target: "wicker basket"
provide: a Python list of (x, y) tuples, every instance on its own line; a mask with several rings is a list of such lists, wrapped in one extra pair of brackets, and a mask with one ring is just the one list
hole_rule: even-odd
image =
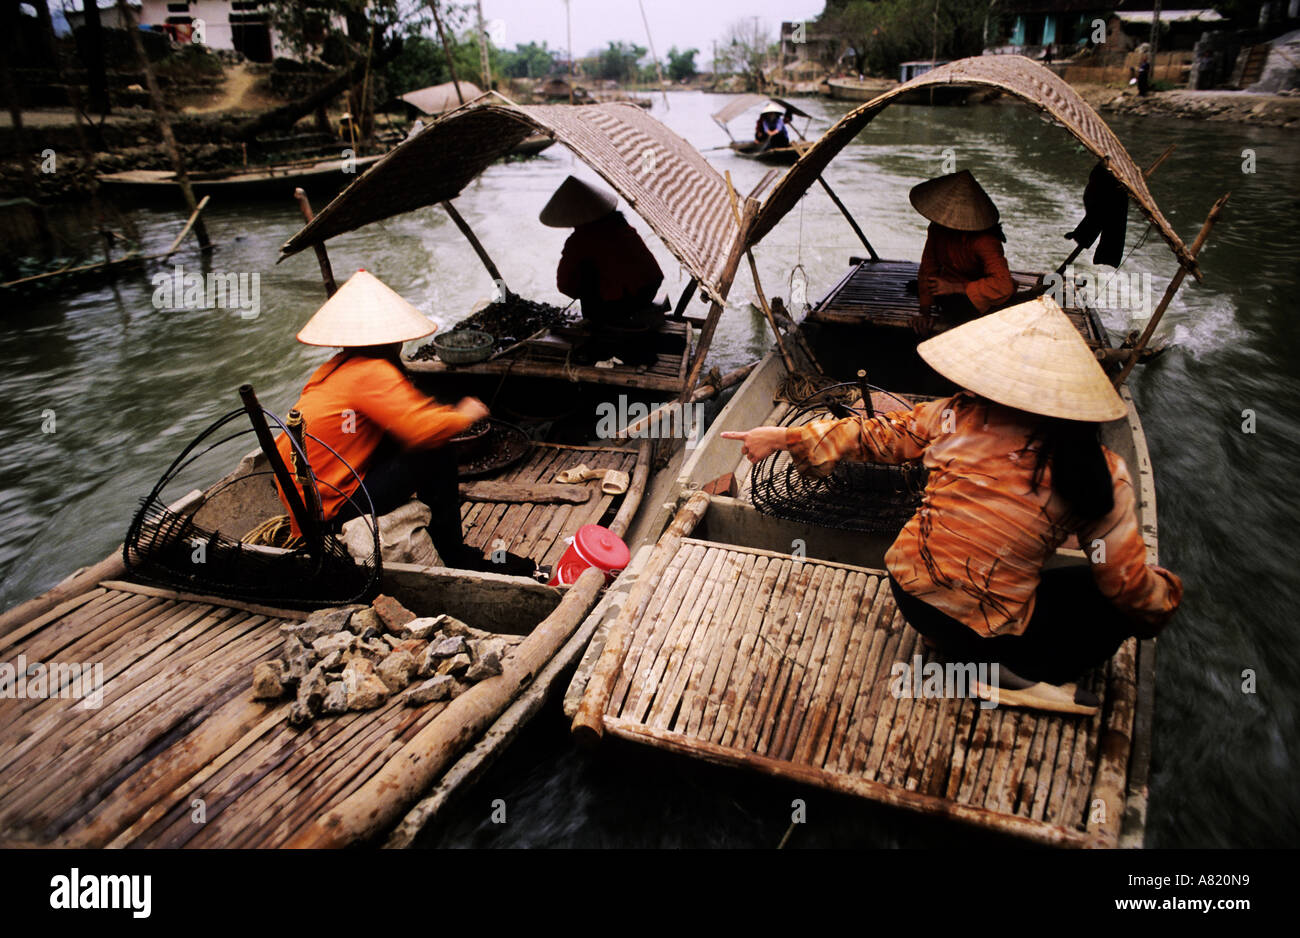
[(491, 356), (495, 343), (494, 337), (486, 332), (470, 329), (465, 329), (435, 336), (433, 343), (439, 359), (447, 364), (467, 364), (482, 361)]

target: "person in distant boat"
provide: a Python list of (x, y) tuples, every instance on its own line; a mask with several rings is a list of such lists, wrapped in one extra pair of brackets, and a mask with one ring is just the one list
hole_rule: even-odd
[[(403, 506), (414, 496), (430, 508), (429, 535), (445, 566), (532, 574), (531, 563), (509, 555), (504, 565), (493, 564), (463, 542), (456, 462), (446, 443), (490, 412), (477, 398), (463, 397), (454, 407), (443, 405), (416, 389), (400, 366), (401, 343), (430, 335), (437, 326), (372, 274), (360, 269), (318, 311), (296, 336), (303, 344), (342, 348), (312, 374), (294, 407), (302, 414), (306, 433), (305, 454), (317, 483), (323, 521), (333, 527), (369, 511), (369, 502), (358, 492), (357, 477), (361, 479), (377, 517)], [(291, 464), (292, 444), (286, 434), (280, 434), (276, 446), (286, 466)], [(300, 533), (290, 511), (293, 534)]]
[[(538, 217), (546, 226), (574, 229), (564, 245), (555, 280), (560, 293), (580, 301), (582, 317), (596, 327), (599, 349), (589, 348), (587, 353), (603, 358), (610, 352), (631, 365), (628, 355), (636, 357), (639, 350), (612, 337), (611, 329), (627, 333), (653, 329), (663, 318), (663, 308), (655, 303), (656, 294), (663, 281), (663, 272), (640, 236), (617, 209), (617, 196), (570, 175), (557, 189)], [(643, 347), (640, 354), (653, 354)]]
[(909, 198), (914, 208), (931, 222), (918, 271), (917, 291), (920, 311), (917, 328), (923, 335), (932, 332), (937, 322), (934, 312), (935, 305), (946, 316), (960, 320), (986, 314), (1012, 298), (1015, 288), (1002, 247), (1005, 237), (999, 223), (999, 213), (991, 199), (967, 169), (923, 182), (912, 188)]
[[(844, 459), (896, 464), (919, 460), (930, 470), (922, 501), (884, 557), (895, 599), (907, 622), (952, 662), (998, 663), (999, 701), (1065, 712), (1095, 713), (1097, 698), (1073, 683), (1088, 669), (1105, 662), (1130, 635), (1148, 639), (1162, 630), (1180, 604), (1183, 587), (1177, 575), (1146, 562), (1146, 547), (1137, 522), (1135, 484), (1124, 460), (1099, 442), (1101, 424), (1126, 417), (1127, 408), (1071, 322), (1050, 297), (1041, 297), (962, 325), (917, 346), (928, 365), (964, 389), (952, 397), (871, 418), (820, 419), (797, 427), (763, 427), (722, 436), (743, 441), (745, 455), (754, 462), (778, 450), (788, 451), (799, 472), (824, 478)], [(1045, 570), (1044, 565), (1072, 535), (1088, 562)]]
[(755, 140), (765, 149), (787, 148), (791, 145), (786, 124), (790, 114), (780, 105), (775, 102), (769, 102), (761, 111), (756, 123)]

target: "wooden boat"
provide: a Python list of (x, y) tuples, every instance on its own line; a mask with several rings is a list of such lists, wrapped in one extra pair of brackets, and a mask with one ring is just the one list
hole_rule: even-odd
[(824, 83), (829, 97), (839, 100), (860, 101), (865, 102), (896, 86), (897, 82), (887, 79), (860, 79), (843, 77), (826, 79)]
[[(1104, 703), (1095, 717), (1071, 716), (1004, 707), (985, 710), (976, 699), (910, 697), (888, 691), (895, 666), (936, 660), (894, 606), (883, 555), (913, 508), (906, 486), (884, 488), (863, 505), (877, 523), (866, 529), (846, 530), (843, 509), (796, 501), (799, 517), (766, 506), (782, 471), (759, 476), (722, 432), (805, 419), (825, 407), (791, 411), (788, 379), (793, 371), (857, 384), (864, 368), (875, 412), (901, 410), (956, 390), (915, 355), (916, 298), (905, 287), (918, 271), (914, 263), (873, 257), (858, 260), (762, 362), (715, 420), (678, 475), (676, 494), (656, 521), (671, 524), (581, 627), (595, 637), (564, 698), (576, 734), (590, 738), (606, 734), (682, 755), (766, 774), (1046, 844), (1065, 846), (1140, 846), (1144, 832), (1152, 730), (1155, 642), (1130, 640), (1087, 681)], [(1025, 58), (956, 61), (897, 89), (898, 97), (934, 82), (961, 81), (998, 87), (1048, 112), (1105, 162), (1169, 245), (1183, 274), (1198, 275), (1195, 257), (1219, 208), (1217, 204), (1190, 250), (1172, 231), (1127, 153), (1096, 114), (1053, 74)], [(815, 181), (816, 173), (890, 102), (879, 99), (845, 116), (777, 186), (759, 211), (746, 242), (759, 240)], [(1151, 563), (1158, 559), (1154, 475), (1138, 413), (1126, 386), (1120, 385), (1128, 416), (1103, 428), (1103, 442), (1126, 461), (1137, 485), (1139, 519)], [(1131, 353), (1115, 353), (1094, 309), (1078, 308), (1067, 312), (1098, 357), (1126, 376)], [(1016, 283), (1028, 296), (1042, 291), (1044, 275), (1018, 272)], [(1051, 564), (1087, 563), (1075, 544), (1065, 546)], [(1168, 292), (1147, 330), (1146, 339), (1172, 294)]]
[(771, 147), (765, 148), (757, 141), (732, 142), (729, 147), (736, 155), (772, 165), (791, 165), (813, 146), (809, 141), (795, 140), (787, 147)]
[[(737, 155), (772, 165), (792, 165), (812, 146), (791, 124), (790, 129), (800, 139), (792, 140), (788, 147), (767, 147), (755, 140), (733, 140), (729, 145), (730, 150)], [(798, 115), (811, 122), (812, 116), (785, 99), (755, 94), (736, 95), (720, 110), (712, 115), (714, 121), (731, 137), (729, 123), (742, 114), (770, 101), (775, 102), (786, 109), (787, 115)]]
[[(572, 108), (514, 105), (504, 101), (479, 103), (449, 112), (392, 152), (316, 215), (314, 220), (285, 244), (281, 254), (288, 256), (375, 221), (428, 205), (440, 205), (472, 245), (492, 281), (503, 286), (508, 280), (451, 201), (488, 166), (528, 137), (541, 134), (566, 146), (604, 178), (660, 238), (692, 278), (652, 338), (658, 359), (647, 366), (611, 361), (579, 365), (572, 355), (583, 334), (579, 326), (560, 325), (523, 337), (482, 362), (452, 365), (440, 360), (407, 360), (408, 370), (431, 379), (457, 379), (466, 387), (494, 388), (506, 376), (516, 385), (524, 378), (550, 383), (551, 392), (580, 384), (606, 396), (611, 388), (642, 395), (645, 402), (693, 398), (704, 386), (700, 380), (713, 332), (740, 258), (732, 253), (738, 230), (727, 182), (695, 149), (638, 106), (617, 102)], [(707, 317), (688, 316), (687, 305), (697, 292), (712, 305)]]
[[(246, 199), (289, 198), (296, 188), (302, 188), (312, 197), (328, 198), (339, 192), (358, 176), (381, 158), (382, 153), (348, 159), (319, 159), (249, 168), (231, 171), (190, 173), (190, 181), (196, 196), (218, 195), (223, 199)], [(98, 176), (99, 180), (108, 191), (135, 198), (170, 197), (177, 191), (174, 172), (169, 170), (130, 170)]]
[[(404, 93), (398, 97), (409, 106), (413, 112), (436, 118), (462, 107), (497, 99), (496, 95), (484, 92), (473, 83), (464, 81), (457, 83), (448, 82)], [(552, 145), (555, 141), (546, 134), (531, 134), (519, 142), (507, 155), (511, 157), (527, 157), (538, 154)]]
[[(590, 569), (568, 589), (548, 587), (522, 577), (385, 563), (381, 590), (420, 615), (451, 614), (470, 625), (511, 638), (501, 675), (478, 683), (453, 700), (412, 708), (394, 696), (379, 709), (320, 719), (301, 731), (287, 724), (289, 701), (254, 701), (249, 678), (254, 662), (274, 657), (283, 637), (279, 627), (306, 619), (303, 611), (157, 588), (130, 577), (120, 552), (0, 616), (0, 659), (24, 662), (101, 663), (102, 706), (90, 709), (74, 696), (0, 700), (0, 760), (8, 770), (0, 794), (0, 840), (7, 846), (274, 847), (376, 842), (403, 847), (491, 762), (541, 704), (557, 678), (582, 652), (572, 635), (604, 585), (602, 573)], [(649, 446), (588, 448), (537, 444), (527, 459), (496, 477), (505, 486), (575, 463), (624, 469), (633, 481), (623, 496), (594, 495), (581, 505), (475, 502), (464, 505), (467, 544), (482, 547), (501, 537), (530, 558), (552, 563), (565, 548), (564, 539), (583, 524), (603, 520), (614, 532), (625, 533), (647, 488)], [(205, 493), (193, 493), (186, 506), (205, 526), (240, 538), (260, 520), (283, 511), (259, 452)]]
[[(8, 846), (336, 846), (362, 842), (404, 846), (498, 755), (581, 653), (589, 634), (575, 631), (605, 587), (603, 572), (590, 568), (564, 589), (506, 576), (386, 563), (379, 588), (421, 615), (447, 613), (485, 630), (524, 636), (502, 663), (503, 674), (482, 681), (449, 702), (408, 709), (394, 700), (376, 709), (318, 721), (300, 732), (286, 726), (288, 704), (252, 700), (251, 664), (276, 654), (282, 625), (304, 618), (297, 609), (159, 588), (133, 579), (117, 554), (0, 616), (0, 654), (22, 661), (98, 661), (104, 665), (103, 707), (86, 710), (76, 698), (0, 700), (0, 762), (10, 769), (0, 790), (0, 829)], [(725, 184), (695, 151), (633, 105), (599, 105), (569, 109), (472, 108), (449, 116), (391, 153), (293, 239), (286, 252), (313, 245), (327, 271), (324, 235), (451, 197), (481, 170), (531, 132), (545, 128), (607, 174), (690, 269), (714, 305), (703, 327), (711, 336), (738, 258), (730, 252), (738, 235)], [(600, 521), (635, 547), (648, 537), (639, 506), (666, 498), (681, 462), (681, 440), (583, 438), (533, 441), (526, 457), (494, 475), (495, 491), (550, 481), (556, 471), (577, 465), (624, 470), (631, 478), (626, 494), (604, 495), (595, 481), (588, 500), (575, 504), (490, 496), (461, 506), (466, 542), (554, 563), (580, 525)], [(247, 457), (222, 482), (182, 500), (175, 510), (193, 514), (196, 523), (237, 539), (282, 509), (259, 454)], [(709, 386), (700, 384), (707, 335), (671, 384), (675, 395), (693, 401)], [(452, 394), (484, 376), (449, 372), (419, 377)], [(635, 129), (635, 144), (615, 154), (593, 127)], [(603, 377), (579, 386), (589, 396), (646, 389)], [(637, 180), (646, 139), (662, 149), (658, 174)], [(717, 231), (722, 247), (698, 244), (688, 232)], [(670, 458), (668, 471), (651, 471), (656, 441)], [(437, 159), (450, 160), (464, 175), (438, 171)], [(554, 386), (575, 386), (557, 370)]]

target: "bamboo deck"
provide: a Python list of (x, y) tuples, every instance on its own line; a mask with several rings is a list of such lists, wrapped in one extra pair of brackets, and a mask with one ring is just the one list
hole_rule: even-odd
[(574, 364), (571, 360), (572, 351), (580, 336), (572, 329), (558, 329), (540, 339), (526, 341), (520, 347), (493, 360), (471, 364), (450, 366), (438, 360), (407, 359), (403, 363), (409, 371), (417, 373), (443, 373), (477, 375), (509, 375), (550, 378), (659, 391), (680, 391), (685, 384), (690, 357), (693, 324), (687, 320), (666, 319), (661, 330), (654, 337), (659, 358), (651, 366), (633, 366), (618, 364), (608, 368)]
[[(582, 525), (598, 523), (622, 496), (602, 495), (599, 480), (583, 483), (592, 493), (587, 503), (573, 505), (485, 502), (462, 502), (462, 524), (466, 543), (485, 552), (499, 548), (533, 559), (540, 565), (554, 565), (567, 548), (567, 541)], [(638, 456), (636, 449), (535, 444), (531, 454), (505, 474), (493, 477), (494, 482), (535, 484), (551, 482), (557, 472), (583, 464), (594, 469), (618, 469), (632, 475)]]
[[(301, 732), (286, 725), (289, 700), (272, 704), (251, 699), (251, 665), (274, 655), (281, 642), (280, 625), (305, 618), (302, 613), (227, 605), (126, 583), (106, 582), (0, 639), (0, 654), (7, 660), (24, 654), (28, 661), (103, 662), (103, 707), (86, 710), (78, 699), (0, 700), (0, 830), (9, 846), (271, 847), (279, 845), (359, 787), (447, 704), (405, 708), (395, 696), (380, 709), (320, 720)], [(197, 799), (203, 803), (204, 822), (196, 822)]]
[[(811, 321), (857, 324), (872, 324), (910, 328), (911, 321), (918, 317), (918, 301), (915, 293), (909, 293), (905, 288), (908, 282), (917, 278), (919, 265), (911, 261), (883, 260), (864, 260), (854, 266), (828, 294), (807, 314)], [(1108, 348), (1108, 338), (1098, 334), (1090, 317), (1081, 309), (1065, 309), (1066, 313), (1093, 350)], [(1040, 274), (1012, 271), (1012, 277), (1019, 295), (1037, 287)]]
[(606, 733), (714, 762), (750, 769), (924, 813), (951, 818), (1041, 842), (1069, 846), (1114, 846), (1125, 807), (1123, 795), (1133, 717), (1134, 643), (1127, 643), (1103, 672), (1092, 675), (1088, 685), (1104, 699), (1102, 712), (1090, 718), (1003, 708), (981, 709), (977, 699), (897, 699), (889, 690), (892, 665), (933, 658), (896, 609), (883, 571), (686, 538), (668, 561), (649, 602), (613, 655), (626, 651), (621, 663), (601, 660), (594, 668), (617, 668), (602, 720)]

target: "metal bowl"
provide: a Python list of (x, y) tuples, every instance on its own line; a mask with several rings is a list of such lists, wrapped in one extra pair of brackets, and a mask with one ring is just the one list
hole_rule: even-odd
[(495, 342), (494, 337), (486, 332), (470, 329), (465, 329), (435, 336), (432, 343), (440, 360), (447, 364), (467, 364), (482, 361), (491, 356)]

